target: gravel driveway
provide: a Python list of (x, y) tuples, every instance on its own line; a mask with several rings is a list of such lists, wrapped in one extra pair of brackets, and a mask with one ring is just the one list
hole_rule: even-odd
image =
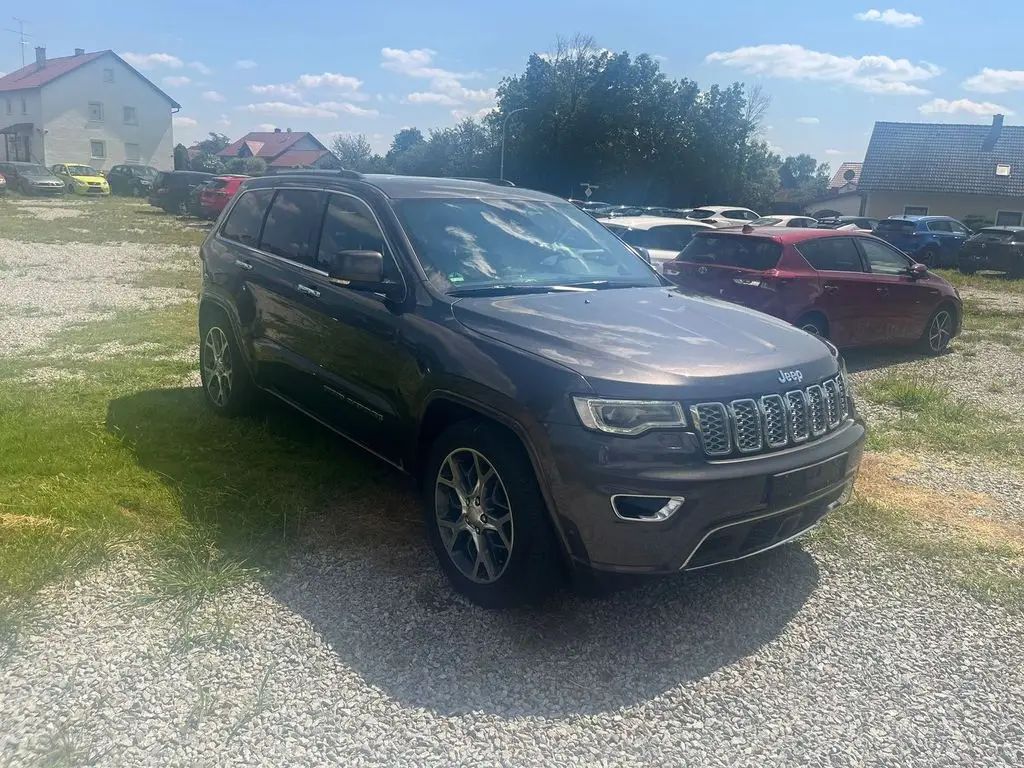
[(541, 609), (492, 614), (458, 601), (442, 583), (401, 498), (375, 520), (340, 509), (331, 529), (267, 587), (244, 587), (219, 600), (228, 636), (181, 651), (180, 624), (138, 609), (142, 581), (130, 566), (116, 565), (48, 595), (43, 613), (4, 670), (0, 714), (7, 735), (0, 756), (8, 765), (22, 765), (70, 745), (100, 765), (587, 765), (909, 766), (1020, 765), (1024, 762), (1024, 672), (1019, 658), (1024, 636), (1019, 620), (937, 585), (935, 579), (865, 542), (842, 554), (794, 547), (713, 572), (645, 585), (596, 601), (564, 596)]

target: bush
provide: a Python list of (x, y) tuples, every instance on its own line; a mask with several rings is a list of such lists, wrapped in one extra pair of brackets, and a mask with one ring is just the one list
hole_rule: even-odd
[(265, 174), (267, 170), (267, 165), (264, 159), (256, 157), (245, 158), (242, 173), (252, 176), (261, 176)]
[(187, 147), (180, 143), (174, 147), (173, 154), (174, 170), (187, 170), (190, 168), (190, 164)]

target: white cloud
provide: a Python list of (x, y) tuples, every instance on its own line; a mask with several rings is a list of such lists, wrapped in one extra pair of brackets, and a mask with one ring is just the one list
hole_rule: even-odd
[(816, 117), (800, 117), (796, 119), (796, 123), (811, 125), (816, 125), (820, 123), (820, 119)]
[(202, 92), (201, 96), (204, 100), (214, 102), (222, 102), (226, 100), (225, 96), (217, 91), (211, 90)]
[(193, 127), (198, 124), (196, 120), (190, 117), (176, 116), (172, 118), (173, 125), (177, 127)]
[(667, 56), (660, 54), (651, 54), (651, 58), (655, 61), (659, 62), (660, 64), (664, 64), (669, 60)]
[(884, 55), (844, 56), (810, 50), (795, 44), (773, 44), (739, 48), (733, 51), (713, 53), (706, 57), (707, 63), (719, 63), (755, 74), (786, 79), (839, 83), (870, 93), (896, 95), (923, 95), (929, 91), (911, 83), (929, 80), (942, 73), (938, 67), (927, 62), (913, 63), (907, 59), (894, 59)]
[[(385, 47), (381, 49), (382, 68), (408, 77), (430, 81), (430, 91), (411, 94), (405, 100), (411, 103), (429, 103), (455, 105), (467, 102), (487, 102), (495, 100), (496, 90), (492, 88), (478, 89), (468, 89), (460, 81), (481, 77), (478, 73), (460, 73), (447, 70), (434, 66), (435, 51), (428, 49), (419, 49), (405, 50)], [(433, 98), (426, 93), (435, 94)]]
[(192, 82), (190, 78), (185, 76), (167, 76), (162, 79), (162, 83), (167, 86), (172, 87), (181, 87), (189, 84)]
[(363, 108), (347, 102), (326, 101), (315, 104), (316, 107), (330, 111), (357, 117), (376, 117), (380, 115), (379, 110)]
[(868, 22), (876, 22), (895, 27), (906, 28), (917, 26), (923, 23), (924, 19), (920, 16), (910, 13), (901, 12), (893, 9), (888, 9), (884, 11), (880, 11), (875, 9), (871, 9), (865, 12), (855, 14), (854, 18), (859, 21)]
[(302, 101), (302, 94), (293, 84), (268, 84), (266, 85), (252, 85), (248, 87), (249, 91), (255, 94), (266, 96), (282, 98), (298, 101)]
[(234, 65), (236, 69), (243, 70), (247, 70), (252, 69), (257, 67), (257, 63), (255, 61), (248, 59), (241, 59), (236, 61)]
[(199, 72), (203, 75), (209, 75), (213, 72), (209, 67), (202, 62), (198, 61), (192, 61), (187, 66)]
[(295, 83), (299, 88), (309, 89), (325, 87), (330, 87), (345, 91), (357, 91), (363, 85), (362, 81), (354, 77), (327, 72), (318, 75), (304, 74), (299, 77)]
[(825, 150), (825, 155), (832, 156), (836, 156), (845, 155), (847, 151), (836, 149), (830, 148)]
[(1024, 71), (1018, 70), (998, 70), (984, 67), (980, 73), (965, 80), (962, 85), (966, 90), (985, 93), (1004, 93), (1014, 91), (1024, 90)]
[(936, 98), (922, 105), (917, 109), (922, 114), (930, 115), (945, 114), (955, 114), (962, 113), (985, 117), (989, 117), (995, 114), (1014, 115), (1013, 111), (1004, 106), (989, 102), (977, 102), (966, 99), (950, 100)]
[(457, 109), (451, 110), (451, 114), (454, 119), (461, 122), (467, 118), (471, 118), (478, 121), (483, 119), (495, 109), (494, 105), (474, 111), (470, 110), (463, 110)]
[(272, 132), (278, 127), (274, 124), (268, 123), (262, 123), (257, 126), (258, 130), (266, 132)]
[(253, 85), (249, 86), (249, 91), (257, 94), (295, 101), (303, 101), (305, 92), (310, 90), (325, 89), (337, 91), (345, 98), (349, 100), (367, 100), (369, 96), (361, 92), (362, 81), (354, 77), (328, 72), (318, 74), (302, 74), (295, 81), (277, 84)]
[(243, 106), (238, 108), (252, 113), (272, 116), (295, 117), (315, 117), (334, 118), (338, 117), (337, 112), (315, 105), (300, 105), (282, 102), (262, 102)]
[(226, 128), (231, 126), (232, 122), (228, 115), (222, 114), (216, 122), (218, 127)]
[(138, 69), (151, 69), (157, 66), (166, 66), (175, 69), (181, 68), (184, 65), (181, 59), (170, 54), (164, 53), (153, 53), (145, 54), (139, 53), (127, 52), (121, 54), (121, 58), (134, 67)]

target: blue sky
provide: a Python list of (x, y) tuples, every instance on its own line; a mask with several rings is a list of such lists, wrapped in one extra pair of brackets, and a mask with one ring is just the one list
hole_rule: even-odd
[[(1013, 123), (1024, 113), (1024, 63), (1017, 40), (1024, 7), (1009, 1), (898, 0), (895, 5), (845, 0), (785, 4), (740, 0), (725, 4), (686, 1), (522, 0), (500, 4), (458, 0), (318, 3), (296, 0), (285, 3), (180, 2), (169, 4), (108, 0), (99, 14), (95, 4), (52, 0), (23, 10), (31, 46), (44, 44), (51, 56), (110, 48), (121, 54), (184, 106), (175, 121), (175, 139), (188, 143), (214, 130), (236, 137), (267, 125), (312, 131), (326, 141), (335, 132), (365, 133), (377, 149), (385, 150), (394, 132), (405, 126), (440, 127), (488, 110), (501, 76), (523, 70), (529, 53), (551, 51), (558, 35), (590, 34), (602, 48), (655, 55), (670, 78), (689, 77), (703, 86), (736, 81), (761, 84), (773, 101), (764, 123), (764, 137), (782, 153), (807, 152), (830, 164), (862, 159), (874, 120), (988, 122), (997, 108)], [(21, 64), (17, 36), (8, 32), (0, 41), (0, 71), (11, 71)]]

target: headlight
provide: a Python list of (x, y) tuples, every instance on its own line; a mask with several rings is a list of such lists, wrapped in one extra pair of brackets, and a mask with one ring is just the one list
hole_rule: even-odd
[(686, 427), (686, 419), (680, 403), (669, 401), (648, 401), (607, 399), (573, 396), (573, 403), (584, 426), (592, 430), (621, 435), (638, 435), (651, 429), (670, 427)]

